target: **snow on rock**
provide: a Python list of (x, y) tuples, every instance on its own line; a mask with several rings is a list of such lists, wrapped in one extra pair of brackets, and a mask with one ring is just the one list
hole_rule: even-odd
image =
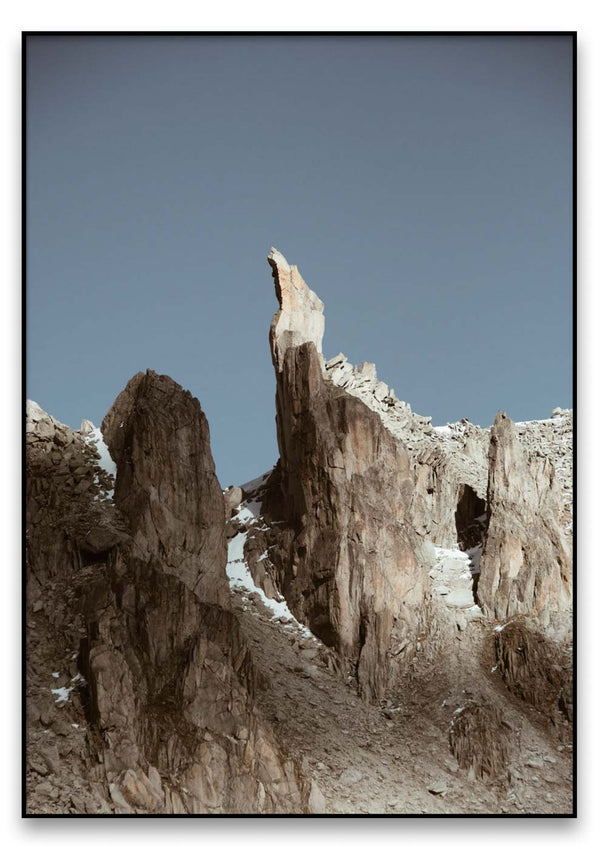
[(102, 469), (114, 477), (116, 477), (117, 469), (115, 464), (104, 441), (102, 433), (99, 428), (94, 426), (90, 434), (86, 438), (86, 442), (94, 446), (98, 452), (100, 456), (99, 464)]
[(246, 504), (242, 504), (234, 514), (234, 518), (243, 523), (248, 525), (255, 524), (260, 515), (259, 511), (249, 509)]
[(228, 542), (228, 560), (226, 570), (232, 590), (241, 589), (247, 597), (256, 593), (259, 597), (261, 602), (269, 611), (273, 617), (279, 617), (287, 624), (297, 627), (305, 637), (309, 638), (313, 636), (309, 629), (297, 621), (289, 609), (285, 600), (278, 601), (267, 597), (262, 589), (255, 584), (249, 569), (243, 558), (244, 547), (248, 532), (240, 532)]
[[(111, 456), (104, 440), (101, 430), (86, 420), (87, 427), (84, 428), (84, 423), (82, 423), (81, 432), (86, 434), (84, 437), (86, 443), (94, 447), (100, 456), (98, 464), (106, 473), (112, 477), (113, 485), (110, 489), (106, 489), (104, 495), (109, 498), (113, 498), (114, 494), (114, 482), (116, 478), (117, 470), (116, 465)], [(98, 476), (96, 475), (96, 484), (101, 485)]]
[(51, 693), (57, 696), (55, 703), (58, 704), (69, 701), (69, 695), (73, 688), (74, 687), (59, 687), (61, 688), (51, 689)]
[[(246, 601), (257, 596), (262, 604), (269, 612), (273, 618), (278, 618), (288, 627), (297, 628), (305, 638), (314, 638), (312, 632), (305, 626), (298, 622), (289, 609), (284, 598), (280, 596), (279, 600), (267, 597), (263, 590), (255, 584), (250, 571), (244, 558), (244, 549), (249, 530), (238, 533), (228, 541), (228, 559), (226, 570), (230, 585), (232, 591), (242, 591)], [(262, 502), (256, 498), (256, 487), (251, 492), (253, 497), (241, 503), (233, 517), (247, 527), (255, 527), (261, 517)], [(254, 484), (258, 481), (259, 485), (268, 478), (270, 472), (250, 483)], [(247, 492), (250, 488), (250, 484), (245, 484), (242, 488)], [(258, 560), (263, 560), (267, 558), (266, 550)], [(267, 526), (256, 528), (260, 530), (265, 530)]]
[(473, 583), (474, 565), (469, 552), (464, 552), (456, 548), (448, 549), (439, 546), (435, 546), (436, 565), (429, 571), (429, 576), (432, 580), (434, 589), (448, 607), (462, 610), (471, 618), (479, 618), (480, 610), (474, 599), (473, 590)]

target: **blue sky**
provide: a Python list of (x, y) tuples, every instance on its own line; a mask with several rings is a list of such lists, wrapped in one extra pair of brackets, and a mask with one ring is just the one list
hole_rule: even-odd
[(277, 460), (273, 375), (267, 330), (277, 305), (266, 257), (271, 244), (282, 251), (326, 304), (325, 356), (343, 351), (352, 362), (375, 361), (379, 376), (418, 412), (441, 424), (464, 417), (488, 426), (499, 408), (518, 420), (548, 416), (554, 406), (571, 406), (572, 371), (572, 60), (570, 39), (555, 37), (142, 37), (30, 37), (28, 45), (27, 175), (27, 395), (72, 428), (88, 417), (98, 424), (131, 375), (148, 367), (171, 376), (198, 397), (208, 418), (217, 472), (223, 486), (255, 477)]

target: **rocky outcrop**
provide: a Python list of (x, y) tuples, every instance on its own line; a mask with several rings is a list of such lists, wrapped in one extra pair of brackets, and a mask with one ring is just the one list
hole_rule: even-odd
[[(86, 609), (89, 635), (87, 669), (91, 692), (90, 719), (103, 737), (102, 757), (109, 789), (117, 810), (129, 810), (112, 791), (116, 787), (131, 809), (173, 813), (241, 813), (306, 812), (308, 788), (297, 764), (284, 755), (278, 742), (253, 707), (258, 684), (249, 652), (233, 614), (216, 605), (203, 604), (179, 579), (132, 556), (126, 564), (117, 557), (94, 576), (93, 604)], [(156, 788), (147, 801), (148, 782)]]
[(487, 780), (505, 776), (510, 761), (513, 756), (510, 730), (503, 720), (501, 712), (493, 705), (472, 701), (456, 710), (450, 723), (449, 734), (450, 748), (461, 768), (469, 770), (473, 777)]
[(570, 547), (561, 518), (563, 512), (562, 487), (551, 460), (541, 452), (531, 455), (517, 437), (514, 423), (502, 411), (496, 417), (491, 434), (489, 461), (488, 508), (488, 525), (481, 560), (481, 572), (478, 588), (478, 597), (488, 615), (501, 619), (518, 614), (534, 614), (545, 627), (550, 627), (553, 616), (570, 611), (572, 594), (572, 568)]
[[(118, 468), (114, 502), (98, 502), (82, 488), (76, 502), (68, 476), (49, 473), (48, 461), (59, 469), (70, 463), (68, 452), (79, 452), (82, 479), (93, 476), (95, 466), (85, 459), (86, 439), (45, 416), (30, 418), (28, 464), (31, 524), (28, 545), (28, 583), (45, 596), (41, 609), (35, 591), (29, 596), (34, 636), (29, 645), (31, 660), (46, 658), (29, 678), (34, 709), (31, 713), (32, 766), (28, 776), (29, 811), (144, 813), (306, 813), (319, 803), (317, 789), (285, 751), (255, 706), (257, 688), (261, 686), (246, 642), (231, 611), (227, 579), (223, 497), (214, 472), (206, 422), (197, 401), (169, 378), (149, 372), (134, 376), (105, 419), (102, 430)], [(44, 766), (36, 752), (45, 747), (40, 724), (56, 710), (59, 701), (79, 736), (56, 747), (55, 770), (57, 779), (47, 800), (37, 789)], [(86, 528), (97, 523), (105, 525), (104, 543), (93, 552), (85, 548)], [(55, 689), (43, 684), (45, 663), (59, 670)], [(78, 663), (63, 683), (60, 668), (65, 653)], [(64, 504), (69, 504), (80, 525), (65, 520)], [(78, 804), (70, 798), (77, 780)], [(40, 704), (47, 691), (51, 703)]]
[(225, 508), (211, 453), (208, 424), (198, 401), (171, 379), (150, 371), (133, 377), (111, 407), (102, 424), (102, 432), (119, 469), (115, 491), (115, 502), (128, 521), (138, 556), (157, 563), (179, 578), (205, 602), (229, 606), (229, 596), (225, 574), (226, 548), (224, 527)]
[[(394, 668), (410, 658), (410, 638), (418, 629), (424, 592), (424, 570), (418, 559), (418, 542), (408, 519), (413, 487), (409, 455), (405, 447), (384, 427), (381, 418), (324, 376), (322, 357), (313, 339), (294, 345), (291, 338), (271, 332), (273, 362), (277, 365), (277, 429), (281, 463), (278, 472), (281, 514), (288, 527), (279, 534), (279, 558), (275, 549), (270, 557), (280, 568), (280, 586), (293, 612), (324, 642), (355, 663), (362, 692), (369, 698), (379, 697), (394, 678)], [(272, 326), (277, 327), (278, 317), (293, 310), (285, 325), (305, 326), (304, 318), (292, 312), (314, 302), (311, 296), (289, 306), (279, 284), (275, 287), (282, 306)], [(273, 251), (269, 260), (275, 267), (275, 281), (283, 279), (289, 266)]]
[(48, 583), (65, 579), (87, 562), (114, 546), (127, 535), (112, 502), (114, 478), (101, 463), (96, 437), (91, 429), (72, 430), (45, 412), (34, 402), (28, 400), (26, 410), (26, 451), (27, 473), (26, 500), (28, 569), (27, 574), (27, 597), (29, 606), (44, 606), (44, 596)]
[(273, 318), (270, 330), (270, 342), (274, 365), (279, 373), (282, 369), (287, 349), (296, 347), (307, 342), (313, 343), (319, 355), (322, 353), (322, 341), (324, 329), (323, 303), (306, 284), (295, 265), (290, 266), (284, 256), (273, 247), (268, 258), (272, 271), (280, 308)]
[[(518, 811), (569, 810), (572, 691), (571, 646), (572, 412), (558, 409), (546, 420), (513, 423), (503, 413), (485, 430), (465, 420), (435, 428), (380, 379), (372, 362), (353, 367), (342, 353), (325, 362), (322, 354), (323, 304), (277, 250), (268, 256), (280, 307), (271, 324), (270, 341), (275, 373), (279, 463), (261, 478), (222, 491), (215, 475), (208, 425), (198, 401), (171, 379), (150, 371), (134, 376), (105, 417), (101, 431), (87, 420), (74, 432), (30, 402), (27, 411), (27, 811), (37, 813), (298, 813), (410, 811), (465, 812), (464, 793), (478, 810), (507, 812), (503, 786), (524, 780), (519, 768), (543, 770), (545, 783), (560, 762), (562, 789), (556, 797), (531, 784)], [(411, 787), (412, 799), (396, 799), (400, 768), (402, 786)], [(453, 797), (442, 763), (460, 790)]]
[(564, 732), (564, 726), (573, 720), (573, 706), (572, 653), (568, 648), (548, 639), (538, 628), (533, 627), (529, 617), (518, 617), (494, 629), (496, 660), (496, 666), (508, 689), (550, 719), (554, 726)]
[[(430, 419), (416, 414), (380, 379), (373, 364), (351, 365), (342, 353), (324, 363), (321, 352), (322, 304), (278, 251), (269, 255), (280, 306), (271, 326), (270, 342), (277, 382), (277, 431), (281, 460), (269, 484), (274, 491), (266, 500), (272, 520), (284, 522), (269, 558), (279, 571), (278, 585), (296, 616), (343, 656), (356, 663), (364, 694), (376, 698), (411, 657), (411, 648), (432, 626), (429, 596), (443, 600), (442, 609), (455, 610), (457, 623), (481, 618), (481, 603), (487, 616), (503, 619), (517, 613), (534, 614), (547, 629), (554, 613), (565, 613), (567, 626), (571, 600), (568, 512), (572, 489), (568, 465), (570, 424), (569, 411), (556, 410), (551, 420), (520, 424), (517, 433), (498, 419), (490, 431), (466, 421), (433, 428)], [(432, 543), (443, 556), (437, 566), (424, 552), (423, 543)], [(465, 552), (458, 569), (441, 568), (456, 561), (451, 552), (455, 547)]]
[(529, 456), (546, 459), (550, 461), (557, 479), (553, 485), (560, 493), (563, 508), (559, 520), (569, 539), (572, 535), (573, 505), (573, 411), (568, 409), (554, 408), (551, 418), (515, 423), (515, 434)]
[(127, 530), (111, 498), (115, 479), (102, 467), (96, 430), (85, 425), (75, 432), (43, 411), (33, 402), (26, 403), (26, 506), (27, 526), (26, 549), (27, 743), (26, 810), (35, 813), (109, 813), (112, 809), (101, 757), (100, 739), (85, 718), (89, 707), (88, 679), (82, 674), (81, 642), (87, 631), (81, 600), (86, 593), (88, 575), (93, 575), (115, 548), (129, 538)]
[(414, 478), (414, 489), (410, 511), (412, 525), (421, 538), (429, 540), (437, 545), (448, 547), (457, 542), (457, 531), (455, 517), (458, 502), (467, 487), (481, 500), (485, 500), (487, 484), (487, 455), (489, 444), (489, 429), (482, 429), (466, 420), (436, 428), (431, 425), (431, 417), (424, 417), (413, 412), (409, 403), (396, 397), (395, 391), (378, 378), (375, 364), (363, 362), (359, 367), (353, 366), (341, 352), (325, 363), (325, 377), (349, 394), (360, 399), (365, 406), (376, 412), (385, 428), (403, 443), (409, 454)]

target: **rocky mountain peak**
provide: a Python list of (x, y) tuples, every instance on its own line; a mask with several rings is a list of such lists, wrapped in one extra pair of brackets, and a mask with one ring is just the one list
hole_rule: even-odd
[(556, 408), (549, 419), (517, 423), (501, 411), (490, 429), (466, 420), (435, 427), (381, 380), (373, 363), (353, 366), (342, 353), (323, 362), (324, 305), (280, 252), (272, 249), (268, 257), (279, 307), (269, 330), (276, 379), (277, 465), (263, 476), (223, 491), (215, 474), (208, 423), (199, 402), (171, 378), (150, 370), (133, 375), (98, 427), (86, 419), (75, 432), (29, 401), (26, 409), (27, 479), (27, 810), (34, 813), (518, 813), (568, 813), (571, 800), (572, 411)]
[(322, 342), (324, 331), (323, 303), (304, 281), (297, 267), (289, 264), (283, 255), (272, 247), (268, 257), (275, 283), (275, 289), (280, 308), (273, 318), (270, 330), (270, 340), (273, 362), (278, 372), (281, 372), (287, 349), (309, 342), (313, 343), (319, 355), (322, 355)]
[(28, 810), (47, 813), (300, 813), (319, 810), (319, 790), (288, 753), (255, 706), (259, 682), (248, 643), (232, 613), (226, 572), (225, 509), (210, 449), (208, 426), (198, 401), (168, 376), (149, 371), (135, 375), (116, 399), (101, 426), (117, 468), (114, 498), (104, 500), (96, 428), (87, 426), (75, 433), (32, 403), (27, 408), (28, 622)]
[(102, 432), (119, 469), (115, 490), (115, 502), (129, 522), (138, 549), (164, 563), (169, 573), (176, 572), (191, 590), (197, 593), (204, 601), (228, 606), (229, 598), (225, 577), (226, 549), (224, 530), (224, 504), (211, 453), (208, 423), (197, 399), (169, 377), (149, 370), (133, 377), (117, 398), (102, 422)]

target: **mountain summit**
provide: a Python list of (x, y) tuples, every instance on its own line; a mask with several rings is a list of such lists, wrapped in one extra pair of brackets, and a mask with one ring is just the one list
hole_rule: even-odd
[(436, 428), (378, 378), (375, 364), (351, 365), (343, 354), (323, 360), (324, 305), (293, 266), (273, 247), (268, 257), (279, 307), (271, 323), (269, 339), (276, 380), (278, 463), (260, 478), (222, 490), (215, 473), (206, 418), (198, 401), (167, 375), (137, 373), (118, 396), (98, 429), (85, 420), (75, 432), (29, 401), (26, 409), (27, 813), (130, 814), (571, 813), (572, 800), (572, 412), (557, 408), (548, 419), (516, 423), (501, 411), (491, 428), (479, 428), (466, 420)]

